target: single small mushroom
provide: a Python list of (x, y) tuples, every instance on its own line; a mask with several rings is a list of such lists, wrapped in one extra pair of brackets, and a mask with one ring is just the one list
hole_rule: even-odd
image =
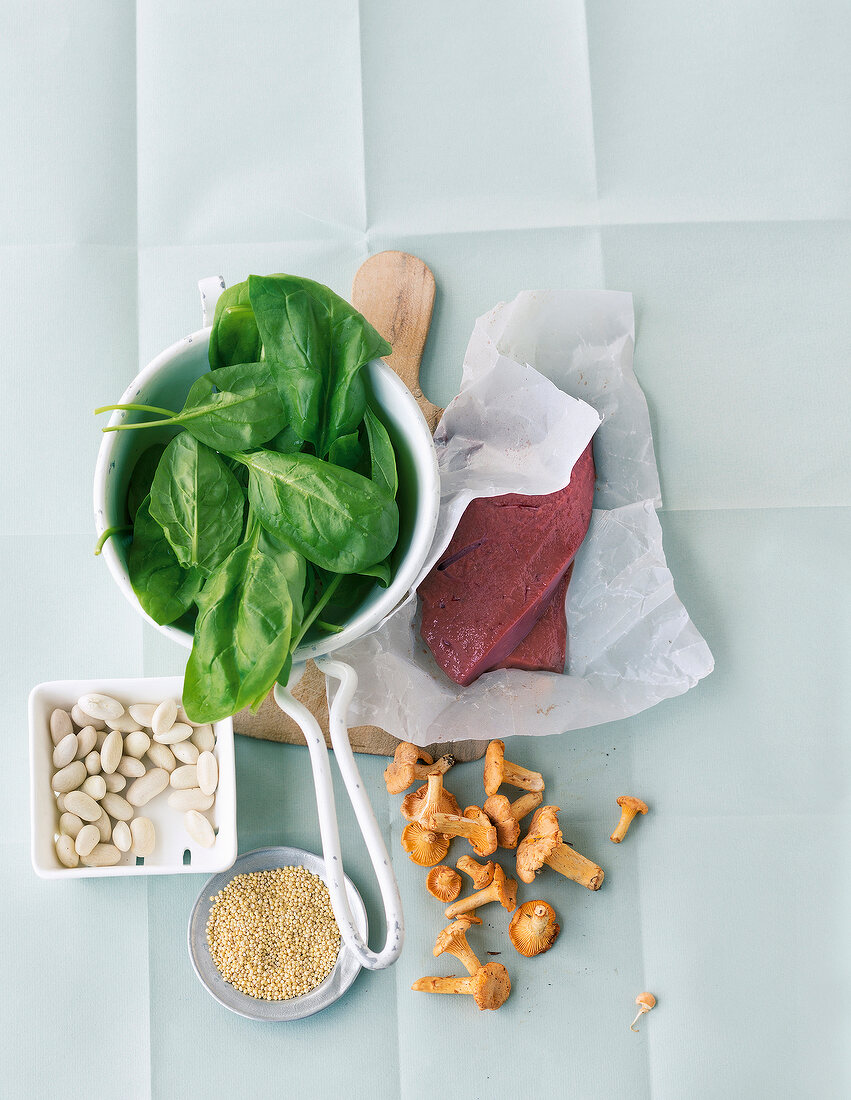
[(516, 848), (520, 835), (520, 820), (542, 803), (542, 792), (529, 792), (512, 802), (505, 796), (500, 794), (492, 795), (485, 801), (483, 809), (496, 828), (499, 846), (509, 849)]
[(495, 865), (494, 876), (492, 882), (482, 890), (456, 901), (444, 911), (447, 918), (452, 918), (475, 910), (482, 905), (498, 901), (507, 911), (511, 912), (516, 908), (517, 880), (507, 878), (501, 866)]
[(438, 865), (430, 870), (427, 876), (426, 883), (427, 889), (434, 897), (443, 902), (450, 902), (457, 898), (461, 890), (462, 882), (461, 876), (453, 869), (445, 865)]
[(482, 968), (482, 964), (470, 947), (466, 939), (466, 933), (473, 923), (481, 923), (481, 921), (474, 922), (464, 918), (454, 921), (441, 931), (436, 940), (433, 950), (433, 955), (437, 957), (444, 953), (452, 955), (462, 963), (470, 975), (474, 975)]
[(444, 774), (455, 762), (454, 757), (447, 754), (435, 762), (431, 756), (412, 743), (400, 742), (396, 749), (393, 761), (385, 768), (384, 779), (388, 793), (397, 794), (409, 788), (414, 782), (425, 780), (432, 774)]
[(505, 760), (504, 755), (505, 746), (503, 740), (495, 740), (490, 742), (486, 751), (484, 770), (484, 787), (488, 796), (496, 794), (500, 785), (504, 783), (529, 791), (544, 791), (543, 778), (541, 774)]
[(556, 806), (542, 806), (536, 812), (530, 824), (529, 832), (517, 847), (516, 864), (518, 876), (526, 883), (533, 882), (536, 874), (544, 864), (568, 878), (591, 890), (599, 890), (605, 874), (600, 867), (563, 842), (557, 816), (561, 809)]
[(454, 977), (425, 977), (418, 980), (412, 985), (411, 990), (445, 994), (471, 994), (480, 1010), (496, 1010), (504, 1004), (511, 992), (511, 984), (508, 972), (501, 963), (490, 962), (483, 967), (474, 975), (462, 978)]
[(410, 860), (419, 865), (428, 867), (438, 864), (445, 856), (449, 849), (451, 837), (427, 828), (416, 822), (408, 825), (403, 829), (401, 836), (401, 843), (403, 848), (409, 855)]
[(443, 775), (430, 775), (426, 785), (405, 796), (401, 805), (401, 814), (409, 821), (417, 821), (427, 827), (434, 812), (441, 812), (457, 815), (461, 814), (459, 804), (453, 795), (443, 787)]
[(497, 831), (481, 808), (476, 806), (469, 806), (464, 811), (463, 816), (451, 815), (439, 812), (431, 815), (432, 827), (449, 836), (460, 836), (468, 840), (476, 854), (482, 857), (487, 857), (495, 851), (497, 846)]
[(641, 1016), (656, 1006), (656, 999), (650, 992), (643, 992), (636, 997), (635, 1002), (639, 1007), (639, 1011), (630, 1025), (631, 1030), (638, 1032), (638, 1029), (634, 1026)]
[(509, 925), (509, 938), (518, 952), (527, 957), (535, 956), (548, 950), (555, 941), (560, 931), (560, 927), (556, 920), (555, 911), (549, 904), (541, 900), (533, 900), (525, 903), (518, 908)]
[(625, 836), (634, 818), (638, 814), (645, 815), (648, 811), (648, 807), (643, 801), (632, 796), (619, 796), (616, 803), (621, 807), (621, 818), (615, 830), (610, 836), (610, 840), (615, 843), (620, 843)]
[(480, 889), (490, 884), (494, 876), (495, 864), (491, 859), (484, 865), (480, 864), (470, 856), (464, 855), (456, 861), (456, 868), (469, 875), (476, 889)]

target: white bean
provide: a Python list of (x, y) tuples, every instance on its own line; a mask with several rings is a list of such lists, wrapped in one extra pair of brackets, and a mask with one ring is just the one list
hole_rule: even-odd
[(122, 704), (113, 698), (99, 693), (87, 693), (78, 698), (77, 705), (84, 714), (96, 719), (104, 721), (117, 718), (124, 714), (125, 710)]
[(56, 803), (60, 814), (65, 813), (64, 794), (61, 793), (56, 795)]
[(153, 715), (157, 708), (157, 704), (141, 703), (143, 704), (134, 704), (129, 707), (129, 713), (140, 726), (150, 728), (152, 723)]
[(184, 764), (197, 764), (199, 756), (199, 750), (191, 741), (186, 740), (176, 743), (171, 746), (171, 750), (177, 760)]
[(61, 739), (53, 750), (52, 757), (53, 765), (58, 769), (64, 768), (74, 760), (76, 756), (78, 743), (75, 733), (70, 733)]
[(95, 749), (100, 752), (107, 737), (112, 731), (105, 727), (97, 731), (97, 736), (95, 744)]
[(75, 848), (78, 855), (87, 857), (100, 841), (100, 834), (96, 825), (92, 824), (86, 824), (79, 832), (75, 840)]
[(145, 774), (146, 769), (141, 760), (131, 756), (122, 756), (117, 768), (118, 773), (128, 778), (137, 778)]
[(156, 734), (164, 734), (174, 725), (177, 715), (177, 702), (173, 699), (166, 699), (157, 706), (152, 716), (151, 723), (151, 728), (156, 738)]
[(84, 713), (76, 703), (71, 709), (70, 715), (73, 721), (78, 727), (82, 728), (88, 725), (94, 726), (96, 730), (100, 731), (104, 729), (105, 725), (104, 721)]
[(97, 739), (97, 732), (93, 726), (89, 725), (80, 730), (76, 737), (78, 745), (77, 746), (76, 759), (83, 760), (95, 747)]
[(57, 838), (55, 844), (57, 856), (62, 864), (69, 868), (76, 868), (79, 862), (79, 858), (74, 845), (74, 841), (69, 835), (63, 834)]
[[(101, 806), (110, 816), (116, 819), (129, 821), (133, 817), (134, 813), (133, 807), (130, 804), (123, 796), (108, 791), (101, 800)], [(94, 818), (89, 818), (89, 820), (94, 820)]]
[(130, 822), (130, 829), (132, 838), (131, 853), (140, 857), (148, 856), (153, 851), (156, 841), (156, 834), (154, 826), (151, 820), (145, 817), (137, 817)]
[(169, 772), (173, 771), (177, 764), (173, 751), (168, 746), (153, 742), (148, 749), (147, 755), (150, 761), (157, 767), (162, 768)]
[(210, 848), (214, 846), (216, 837), (213, 828), (208, 819), (199, 812), (191, 809), (184, 814), (184, 823), (186, 830), (192, 839), (205, 848)]
[(104, 773), (109, 774), (115, 772), (121, 760), (123, 752), (123, 740), (120, 731), (111, 731), (107, 736), (100, 750), (101, 762), (101, 766)]
[(90, 775), (83, 783), (81, 789), (84, 793), (89, 795), (96, 801), (100, 801), (107, 793), (105, 780), (103, 776), (99, 775)]
[(101, 772), (101, 765), (100, 754), (97, 750), (93, 750), (85, 757), (84, 762), (87, 771), (90, 776), (97, 775)]
[(139, 759), (147, 752), (151, 744), (151, 739), (147, 734), (140, 730), (129, 733), (124, 740), (124, 754)]
[(114, 844), (121, 852), (125, 852), (129, 851), (132, 843), (132, 836), (129, 825), (124, 821), (117, 822), (113, 831), (112, 839)]
[(115, 772), (104, 776), (107, 791), (114, 793), (121, 792), (125, 787), (127, 783), (126, 777)]
[(154, 732), (154, 741), (162, 744), (171, 745), (188, 739), (192, 733), (192, 727), (184, 723), (174, 723), (168, 730), (162, 733)]
[(153, 768), (143, 776), (135, 780), (129, 787), (126, 794), (126, 800), (132, 807), (140, 807), (161, 793), (169, 784), (169, 773), (164, 769)]
[(170, 783), (173, 788), (178, 789), (185, 789), (198, 787), (197, 768), (195, 765), (184, 765), (175, 769), (170, 776)]
[(211, 724), (205, 724), (196, 727), (193, 731), (191, 738), (192, 743), (199, 749), (199, 752), (208, 751), (212, 751), (215, 745), (215, 736)]
[(210, 752), (205, 751), (200, 756), (196, 767), (199, 787), (206, 794), (211, 795), (215, 793), (218, 782), (218, 765), (215, 756)]
[(67, 811), (75, 814), (86, 822), (94, 822), (98, 820), (102, 812), (101, 805), (84, 791), (74, 790), (65, 795), (65, 806)]
[(52, 789), (60, 794), (66, 794), (77, 789), (85, 781), (87, 774), (85, 766), (81, 761), (74, 761), (55, 773), (52, 780)]
[(100, 843), (86, 856), (82, 858), (83, 864), (88, 867), (111, 866), (120, 862), (121, 857), (121, 853), (118, 848), (111, 844), (107, 843)]
[(49, 721), (49, 726), (52, 740), (54, 745), (58, 745), (69, 734), (74, 732), (70, 715), (64, 710), (57, 708), (52, 711)]
[(175, 809), (184, 812), (190, 810), (205, 811), (211, 808), (214, 802), (214, 796), (204, 794), (198, 787), (188, 789), (176, 790), (168, 796), (168, 804)]
[(141, 729), (140, 724), (128, 714), (124, 714), (119, 717), (105, 720), (109, 729), (118, 730), (123, 733), (128, 733), (137, 731)]
[(110, 819), (106, 812), (102, 810), (100, 817), (94, 823), (99, 830), (101, 842), (109, 842), (112, 831), (112, 824)]
[(72, 839), (76, 839), (77, 835), (83, 827), (84, 823), (77, 815), (67, 812), (63, 812), (59, 819), (59, 829), (60, 833), (70, 836)]

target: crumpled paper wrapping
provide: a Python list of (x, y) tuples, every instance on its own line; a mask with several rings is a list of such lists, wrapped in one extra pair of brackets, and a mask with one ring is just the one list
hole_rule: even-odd
[(443, 552), (468, 502), (476, 496), (552, 493), (567, 484), (573, 464), (593, 434), (597, 482), (591, 526), (576, 559), (567, 599), (568, 659), (566, 674), (501, 670), (485, 674), (467, 688), (458, 687), (439, 669), (419, 634), (419, 603), (413, 595), (374, 632), (338, 652), (358, 672), (359, 686), (348, 718), (351, 724), (372, 722), (401, 738), (423, 745), (452, 740), (554, 734), (624, 718), (688, 690), (713, 669), (713, 656), (676, 595), (664, 555), (656, 509), (662, 502), (646, 401), (633, 372), (634, 320), (631, 294), (607, 291), (565, 292), (522, 292), (512, 303), (501, 303), (477, 321), (466, 352), (460, 393), (447, 408), (435, 434), (441, 477), (441, 519), (420, 580)]

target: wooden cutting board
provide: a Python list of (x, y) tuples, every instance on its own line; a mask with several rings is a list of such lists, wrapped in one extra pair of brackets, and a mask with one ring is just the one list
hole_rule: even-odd
[[(421, 259), (403, 252), (386, 250), (371, 257), (358, 269), (353, 282), (352, 303), (391, 345), (393, 351), (385, 360), (412, 391), (433, 433), (443, 410), (425, 398), (419, 383), (420, 366), (431, 320), (436, 288), (433, 274)], [(304, 738), (298, 726), (279, 709), (270, 695), (264, 702), (256, 715), (245, 709), (233, 718), (235, 732), (253, 737), (290, 744), (305, 744)], [(311, 660), (292, 694), (307, 706), (317, 719), (330, 746), (325, 678)], [(377, 726), (350, 727), (350, 740), (354, 751), (377, 755), (392, 755), (399, 740)], [(459, 761), (480, 759), (484, 754), (487, 741), (464, 741), (428, 747), (435, 757), (451, 751)]]

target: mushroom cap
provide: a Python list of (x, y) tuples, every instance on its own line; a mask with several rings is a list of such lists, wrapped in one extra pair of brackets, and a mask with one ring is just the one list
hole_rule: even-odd
[(646, 814), (648, 811), (648, 807), (643, 801), (633, 796), (621, 796), (617, 798), (617, 804), (623, 808), (631, 808), (635, 813)]
[[(532, 957), (544, 952), (552, 946), (560, 931), (560, 927), (556, 920), (555, 910), (547, 903), (540, 899), (526, 902), (517, 909), (509, 924), (509, 937), (516, 950), (525, 957)], [(539, 926), (545, 921), (544, 927)]]
[(445, 865), (440, 865), (432, 868), (427, 875), (426, 884), (427, 889), (434, 897), (443, 902), (449, 902), (455, 900), (460, 893), (462, 882), (461, 876), (453, 869)]
[(497, 831), (498, 844), (502, 847), (509, 848), (516, 847), (520, 834), (520, 826), (518, 820), (514, 817), (509, 799), (505, 795), (496, 794), (490, 796), (484, 803), (483, 809), (494, 825)]
[(656, 1006), (656, 999), (654, 995), (648, 992), (645, 992), (638, 995), (635, 999), (635, 1005), (642, 1006), (648, 1011)]
[(494, 740), (489, 743), (486, 751), (484, 769), (484, 787), (488, 796), (495, 795), (502, 782), (505, 746), (503, 740)]
[(541, 806), (535, 813), (531, 821), (528, 834), (520, 843), (517, 849), (516, 866), (518, 876), (526, 883), (533, 882), (536, 873), (552, 853), (562, 842), (562, 836), (557, 817), (560, 808), (555, 806)]
[(438, 935), (433, 950), (433, 955), (436, 957), (445, 952), (450, 951), (458, 943), (466, 944), (466, 931), (475, 923), (481, 923), (480, 919), (469, 920), (466, 915), (460, 916), (449, 924)]
[(480, 807), (474, 805), (466, 807), (462, 816), (471, 820), (486, 830), (485, 837), (481, 843), (475, 843), (470, 839), (473, 850), (479, 855), (484, 857), (494, 852), (497, 846), (497, 837), (496, 830), (489, 818)]
[(470, 876), (473, 882), (474, 887), (478, 890), (487, 886), (492, 882), (495, 871), (495, 863), (489, 859), (486, 864), (480, 865), (470, 856), (465, 855), (459, 858), (456, 863), (456, 867)]
[(505, 1003), (511, 991), (511, 983), (509, 975), (504, 965), (496, 962), (490, 962), (481, 968), (471, 980), (471, 989), (476, 1005), (482, 1010), (488, 1009), (495, 1010)]
[[(401, 805), (401, 814), (409, 821), (419, 821), (419, 815), (426, 802), (428, 793), (428, 783), (404, 798)], [(460, 807), (455, 797), (443, 787), (437, 805), (437, 811), (461, 817)]]
[(439, 863), (445, 856), (449, 849), (451, 837), (425, 828), (415, 821), (404, 828), (401, 835), (401, 843), (403, 848), (409, 855), (411, 861), (421, 866), (432, 866)]
[(504, 871), (498, 863), (495, 867), (493, 885), (496, 891), (498, 900), (503, 907), (510, 912), (516, 908), (517, 880), (507, 878)]
[(433, 762), (433, 758), (417, 746), (405, 741), (399, 743), (395, 751), (393, 760), (384, 771), (384, 779), (388, 793), (400, 793), (409, 787), (414, 780), (413, 771), (413, 765), (421, 761), (430, 766)]

